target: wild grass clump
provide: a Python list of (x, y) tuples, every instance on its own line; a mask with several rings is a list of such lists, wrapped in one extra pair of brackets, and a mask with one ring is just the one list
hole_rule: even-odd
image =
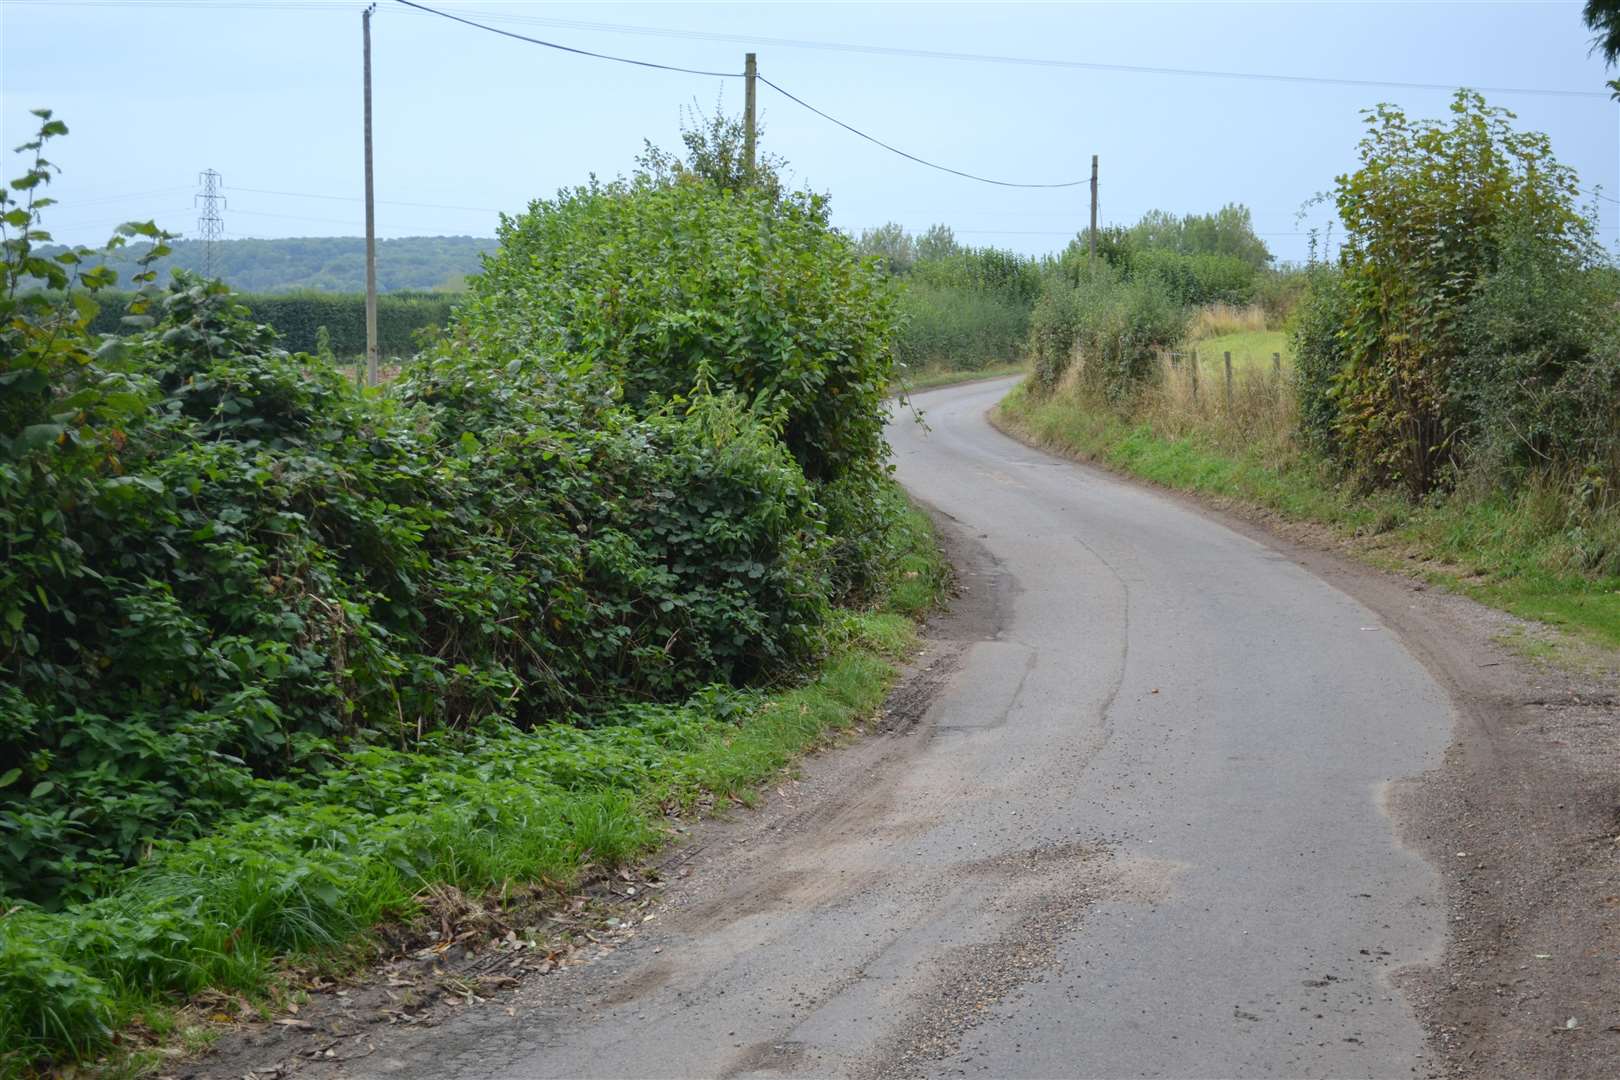
[(1233, 334), (1263, 331), (1271, 328), (1266, 310), (1258, 304), (1239, 306), (1219, 302), (1200, 307), (1193, 311), (1188, 323), (1187, 332), (1189, 338), (1195, 340)]

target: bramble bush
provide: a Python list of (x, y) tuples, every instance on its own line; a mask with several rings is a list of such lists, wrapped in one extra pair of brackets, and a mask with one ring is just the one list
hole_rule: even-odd
[[(881, 405), (893, 332), (892, 297), (827, 223), (820, 199), (729, 193), (690, 178), (583, 189), (511, 223), (471, 315), (382, 393), (359, 390), (329, 368), (285, 351), (223, 287), (180, 275), (167, 291), (145, 282), (124, 337), (91, 337), (93, 271), (71, 293), (63, 270), (52, 294), (8, 295), (7, 370), (0, 380), (0, 527), (8, 555), (0, 581), (0, 893), (50, 905), (95, 894), (107, 872), (140, 859), (155, 837), (199, 836), (241, 804), (258, 779), (309, 774), (351, 745), (413, 746), (428, 733), (543, 724), (633, 700), (678, 700), (709, 684), (755, 685), (801, 669), (819, 653), (830, 598), (867, 589), (885, 553), (867, 530), (883, 520)], [(11, 282), (41, 275), (28, 256), (38, 208), (8, 206), (8, 224), (30, 236), (6, 248)]]
[[(207, 986), (258, 989), (280, 953), (330, 945), (380, 919), (402, 917), (432, 882), (481, 889), (509, 880), (571, 881), (585, 864), (613, 865), (653, 844), (658, 802), (735, 789), (771, 772), (808, 741), (874, 707), (902, 628), (831, 605), (873, 601), (903, 578), (902, 611), (932, 603), (944, 574), (926, 529), (888, 478), (881, 428), (896, 315), (888, 283), (827, 224), (824, 201), (771, 187), (728, 189), (692, 169), (569, 193), (505, 224), (508, 243), (466, 316), (380, 390), (364, 390), (309, 356), (289, 352), (226, 287), (182, 274), (160, 289), (151, 270), (167, 238), (149, 222), (120, 232), (152, 241), (115, 335), (91, 329), (113, 277), (86, 248), (41, 256), (45, 142), (67, 130), (45, 112), (30, 169), (0, 199), (5, 254), (0, 314), (0, 886), (0, 1074), (97, 1049), (139, 1009)], [(766, 694), (831, 655), (810, 687)]]
[(724, 394), (638, 419), (517, 363), (493, 372), (440, 356), (410, 370), (388, 398), (368, 398), (335, 372), (278, 351), (220, 288), (179, 278), (154, 329), (122, 340), (128, 375), (147, 407), (119, 428), (117, 462), (74, 472), (58, 442), (23, 450), (0, 472), (0, 522), (15, 541), (0, 597), (0, 658), (8, 672), (9, 721), (0, 738), (5, 845), (0, 851), (0, 883), (10, 895), (47, 901), (95, 889), (94, 867), (135, 861), (153, 836), (200, 832), (240, 801), (252, 778), (307, 767), (337, 740), (409, 745), (424, 731), (506, 720), (528, 726), (623, 697), (674, 698), (716, 681), (745, 683), (790, 670), (814, 654), (826, 603), (818, 509), (795, 463), (761, 422)]

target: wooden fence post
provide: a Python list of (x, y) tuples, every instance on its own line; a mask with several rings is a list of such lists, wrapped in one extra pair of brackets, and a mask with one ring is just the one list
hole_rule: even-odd
[(1232, 409), (1232, 364), (1230, 351), (1225, 351), (1224, 356), (1224, 375), (1225, 403), (1226, 409), (1229, 415)]
[(1197, 349), (1193, 348), (1189, 368), (1191, 379), (1191, 390), (1193, 399), (1197, 400), (1199, 391), (1198, 378), (1199, 359)]

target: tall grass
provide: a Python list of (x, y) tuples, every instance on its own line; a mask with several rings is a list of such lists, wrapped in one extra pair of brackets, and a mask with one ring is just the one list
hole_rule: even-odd
[(1265, 309), (1259, 304), (1239, 306), (1219, 302), (1196, 308), (1188, 321), (1188, 339), (1195, 340), (1232, 334), (1263, 331), (1273, 329)]

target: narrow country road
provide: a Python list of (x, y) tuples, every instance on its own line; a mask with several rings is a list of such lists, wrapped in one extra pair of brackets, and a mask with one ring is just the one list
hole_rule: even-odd
[(812, 763), (803, 810), (767, 810), (742, 838), (713, 843), (655, 924), (616, 953), (550, 984), (513, 1011), (478, 1011), (331, 1075), (450, 1077), (634, 1076), (1407, 1077), (1420, 1070), (1424, 1035), (1392, 974), (1438, 956), (1446, 928), (1435, 871), (1401, 844), (1383, 805), (1386, 785), (1438, 765), (1451, 728), (1448, 698), (1370, 611), (1283, 556), (1167, 498), (1030, 449), (992, 430), (983, 415), (1011, 384), (1004, 380), (918, 394), (929, 430), (900, 417), (890, 427), (900, 480), (959, 530), (966, 592), (934, 659), (935, 692), (922, 717), (843, 752), (838, 774)]

